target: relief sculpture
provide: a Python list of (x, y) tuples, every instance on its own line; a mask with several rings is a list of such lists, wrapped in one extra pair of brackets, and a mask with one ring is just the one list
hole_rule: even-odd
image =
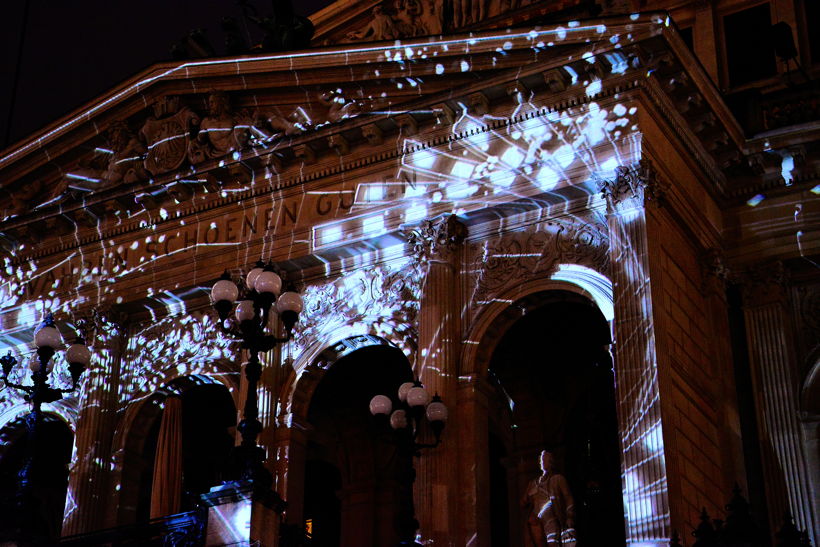
[(178, 96), (163, 96), (153, 104), (153, 114), (144, 124), (140, 132), (148, 146), (148, 152), (144, 164), (146, 170), (155, 176), (179, 168), (186, 158), (191, 131), (199, 125), (201, 118), (186, 106), (180, 107), (180, 101)]
[(223, 92), (212, 92), (208, 98), (208, 115), (202, 119), (196, 138), (192, 139), (189, 146), (188, 155), (190, 162), (194, 164), (210, 159), (223, 156), (236, 150), (241, 150), (248, 141), (248, 131), (250, 127), (250, 117), (244, 114), (232, 112), (227, 94)]
[(559, 264), (581, 264), (604, 273), (608, 268), (609, 239), (607, 232), (596, 224), (579, 221), (575, 222), (554, 220), (531, 232), (516, 232), (478, 244), (471, 245), (472, 269), (475, 275), (473, 297), (474, 303), (484, 302), (523, 279), (537, 275), (548, 277), (555, 271)]

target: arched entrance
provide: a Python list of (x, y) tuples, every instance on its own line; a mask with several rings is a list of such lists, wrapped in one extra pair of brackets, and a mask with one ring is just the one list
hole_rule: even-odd
[(411, 456), (399, 452), (390, 441), (390, 437), (373, 423), (368, 407), (371, 398), (378, 393), (392, 393), (403, 382), (412, 380), (411, 368), (407, 359), (399, 349), (375, 337), (356, 337), (360, 343), (340, 344), (330, 348), (319, 357), (321, 378), (315, 386), (306, 414), (307, 436), (304, 456), (305, 460), (303, 520), (312, 535), (312, 545), (319, 547), (349, 547), (365, 545), (392, 547), (398, 543), (397, 521), (401, 516), (402, 502), (412, 494), (406, 471)]
[(520, 502), (526, 493), (528, 482), (539, 475), (539, 453), (545, 449), (553, 453), (557, 471), (566, 477), (574, 502), (574, 521), (579, 547), (624, 544), (624, 526), (620, 476), (620, 464), (612, 362), (608, 349), (611, 342), (609, 325), (598, 307), (586, 297), (569, 291), (551, 290), (534, 294), (517, 301), (495, 319), (493, 332), (500, 337), (490, 357), (488, 380), (495, 394), (488, 407), (490, 490), (491, 515), (504, 514), (505, 518), (493, 520), (491, 524), (493, 546), (531, 545), (526, 512)]
[[(161, 505), (168, 508), (167, 515), (192, 510), (199, 500), (199, 496), (221, 482), (230, 451), (235, 443), (234, 429), (237, 417), (235, 403), (227, 387), (207, 376), (196, 375), (177, 378), (152, 394), (143, 401), (133, 420), (125, 442), (118, 523), (144, 522), (152, 517), (152, 499), (155, 513), (157, 509), (157, 495), (154, 489), (154, 478), (162, 461), (168, 461), (168, 451), (177, 452), (179, 456), (171, 455), (171, 459), (177, 458), (182, 470), (177, 501)], [(175, 413), (174, 426), (169, 425), (167, 413)], [(161, 430), (171, 427), (179, 433), (168, 435)], [(163, 443), (163, 434), (170, 443)]]
[[(38, 531), (42, 539), (50, 543), (60, 538), (68, 483), (68, 466), (70, 462), (74, 438), (71, 428), (60, 418), (48, 413), (43, 413), (33, 453), (33, 466), (31, 470), (32, 490), (31, 529)], [(9, 530), (15, 528), (14, 519), (20, 518), (13, 507), (17, 490), (18, 474), (26, 460), (28, 449), (25, 415), (10, 422), (0, 430), (0, 500), (3, 500), (3, 509), (0, 513), (0, 530)]]

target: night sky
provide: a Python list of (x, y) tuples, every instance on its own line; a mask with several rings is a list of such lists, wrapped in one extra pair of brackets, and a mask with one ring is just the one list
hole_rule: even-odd
[[(141, 0), (137, 3), (109, 0), (8, 0), (2, 3), (0, 42), (0, 149), (5, 148), (65, 115), (156, 62), (170, 60), (170, 48), (192, 29), (202, 27), (218, 54), (224, 51), (224, 36), (219, 23), (224, 16), (241, 17), (242, 11), (236, 0)], [(308, 15), (329, 4), (331, 0), (294, 0), (292, 4), (297, 14)], [(17, 86), (16, 105), (9, 121), (12, 94), (22, 35), (23, 47)], [(263, 16), (271, 13), (271, 0), (248, 0)], [(262, 35), (250, 22), (247, 28), (254, 40)], [(27, 22), (23, 30), (26, 3), (29, 10)]]

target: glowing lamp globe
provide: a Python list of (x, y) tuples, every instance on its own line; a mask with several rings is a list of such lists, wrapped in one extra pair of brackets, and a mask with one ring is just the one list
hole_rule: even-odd
[(389, 397), (382, 395), (376, 395), (371, 399), (369, 407), (372, 415), (375, 416), (383, 415), (385, 416), (389, 415), (392, 409), (392, 402)]
[(90, 363), (91, 353), (88, 347), (81, 343), (75, 343), (68, 347), (65, 353), (66, 360), (70, 364), (82, 365), (84, 367)]
[(280, 295), (282, 284), (281, 277), (272, 271), (264, 270), (255, 277), (253, 284), (253, 288), (260, 294), (271, 294), (275, 297)]
[(231, 303), (235, 302), (239, 294), (239, 290), (235, 283), (229, 279), (221, 279), (215, 283), (212, 289), (211, 296), (213, 302), (216, 303), (226, 301)]
[(32, 372), (38, 372), (41, 368), (41, 364), (39, 359), (37, 355), (32, 355), (32, 356), (29, 361), (29, 367)]
[(55, 350), (61, 346), (62, 340), (60, 333), (54, 326), (44, 326), (35, 333), (34, 339), (36, 347), (41, 348), (47, 347)]
[(255, 288), (255, 283), (259, 275), (263, 272), (264, 264), (260, 261), (256, 263), (254, 268), (250, 270), (246, 276), (246, 286), (250, 289)]
[(414, 387), (414, 382), (406, 382), (401, 384), (398, 390), (398, 396), (400, 401), (405, 402), (407, 398), (407, 392)]
[(405, 410), (401, 409), (397, 409), (391, 414), (390, 419), (390, 426), (395, 430), (402, 429), (407, 427), (407, 418)]
[(446, 422), (448, 415), (448, 408), (436, 397), (427, 407), (426, 414), (428, 421), (433, 422)]
[(241, 300), (238, 304), (235, 311), (235, 316), (237, 320), (241, 323), (245, 321), (249, 321), (254, 319), (255, 315), (254, 305), (252, 300)]
[(276, 302), (276, 309), (282, 320), (288, 332), (290, 332), (298, 319), (298, 315), (303, 309), (303, 302), (301, 296), (295, 292), (289, 291), (282, 294)]
[(430, 402), (430, 396), (423, 387), (417, 386), (408, 390), (406, 400), (407, 404), (411, 407), (424, 407)]

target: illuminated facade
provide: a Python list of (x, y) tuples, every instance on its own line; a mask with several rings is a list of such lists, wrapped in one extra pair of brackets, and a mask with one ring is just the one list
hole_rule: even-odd
[[(666, 14), (651, 13), (522, 26), (541, 12), (538, 4), (504, 14), (465, 11), (462, 27), (491, 29), (434, 38), (387, 36), (402, 21), (351, 1), (317, 13), (317, 44), (338, 40), (342, 23), (361, 22), (358, 38), (389, 40), (279, 54), (158, 65), (0, 156), (3, 264), (0, 334), (5, 345), (21, 356), (30, 353), (32, 329), (46, 309), (67, 327), (82, 317), (94, 320), (94, 360), (79, 395), (49, 407), (75, 434), (62, 535), (120, 526), (187, 507), (157, 494), (155, 448), (176, 394), (199, 413), (209, 402), (189, 402), (206, 387), (227, 413), (242, 407), (241, 350), (217, 330), (207, 293), (224, 269), (237, 275), (260, 258), (274, 262), (304, 295), (305, 307), (293, 342), (267, 356), (259, 397), (265, 429), (260, 437), (290, 524), (335, 527), (343, 545), (390, 544), (395, 474), (391, 453), (366, 436), (367, 393), (349, 403), (333, 393), (333, 384), (392, 390), (393, 382), (415, 374), (450, 406), (443, 444), (416, 459), (415, 505), (422, 539), (449, 545), (526, 544), (525, 516), (518, 502), (545, 446), (554, 451), (577, 496), (589, 507), (613, 483), (621, 494), (607, 512), (579, 517), (579, 535), (613, 518), (631, 545), (667, 545), (673, 529), (688, 537), (703, 507), (718, 517), (735, 483), (766, 501), (772, 531), (787, 508), (817, 542), (819, 213), (813, 126), (781, 126), (759, 137), (747, 138), (715, 85), (723, 65), (696, 58)], [(0, 393), (0, 426), (10, 431), (28, 406), (6, 389)], [(219, 461), (190, 463), (203, 484), (177, 487), (195, 493), (219, 478)], [(678, 9), (695, 27), (695, 53), (710, 46), (698, 38), (708, 7)], [(599, 371), (608, 382), (592, 387)], [(218, 433), (231, 434), (229, 418)]]

